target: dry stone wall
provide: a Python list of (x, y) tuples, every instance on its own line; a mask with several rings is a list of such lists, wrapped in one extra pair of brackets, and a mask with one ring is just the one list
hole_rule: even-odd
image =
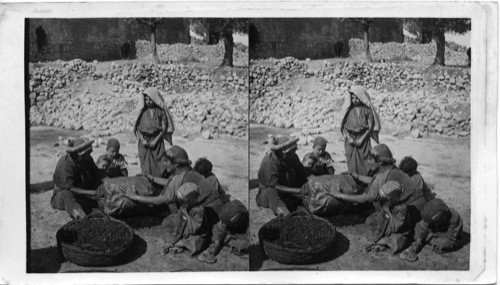
[[(361, 84), (368, 88), (375, 106), (379, 110), (383, 126), (399, 134), (409, 134), (415, 137), (427, 136), (432, 134), (449, 137), (464, 137), (470, 135), (470, 73), (468, 69), (435, 68), (430, 70), (424, 67), (410, 67), (397, 63), (330, 62), (325, 61), (322, 68), (317, 71), (310, 70), (306, 64), (293, 58), (288, 58), (260, 64), (254, 61), (250, 68), (250, 119), (260, 124), (288, 128), (292, 127), (302, 129), (297, 135), (305, 138), (300, 141), (308, 141), (306, 136), (322, 133), (338, 128), (341, 120), (340, 113), (348, 87), (354, 84)], [(290, 87), (295, 80), (301, 80), (309, 78), (319, 85), (312, 92), (304, 92), (300, 87), (291, 90)], [(282, 66), (290, 66), (289, 70)]]
[(31, 67), (29, 83), (29, 93), (30, 107), (29, 116), (31, 124), (41, 124), (76, 130), (90, 130), (94, 136), (106, 136), (133, 129), (133, 115), (142, 91), (149, 86), (156, 86), (165, 93), (164, 98), (172, 113), (177, 129), (177, 134), (203, 133), (208, 138), (217, 138), (224, 135), (242, 138), (247, 136), (248, 75), (229, 71), (217, 73), (194, 69), (182, 64), (157, 65), (132, 63), (123, 64), (113, 63), (107, 72), (96, 71), (97, 62), (88, 63), (78, 59), (67, 62), (60, 61), (49, 67)]

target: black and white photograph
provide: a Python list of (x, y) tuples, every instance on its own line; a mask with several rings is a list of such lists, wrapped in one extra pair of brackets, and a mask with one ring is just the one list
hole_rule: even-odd
[(0, 213), (0, 283), (12, 284), (496, 284), (498, 277), (498, 138), (498, 16), (499, 2), (459, 1), (189, 1), (158, 1), (16, 2), (5, 0), (0, 7), (0, 122), (4, 134), (0, 143), (2, 163)]
[(250, 19), (250, 185), (254, 187), (250, 192), (252, 250), (250, 254), (250, 270), (297, 269), (320, 270), (468, 270), (470, 246), (470, 176), (470, 101), (471, 19), (417, 18), (305, 18), (299, 19)]
[(242, 271), (248, 268), (248, 249), (247, 170), (248, 40), (246, 19), (220, 18), (146, 18), (36, 19), (26, 19), (29, 56), (28, 93), (29, 115), (29, 205), (30, 209), (29, 272), (38, 273), (105, 271), (112, 272), (143, 272)]

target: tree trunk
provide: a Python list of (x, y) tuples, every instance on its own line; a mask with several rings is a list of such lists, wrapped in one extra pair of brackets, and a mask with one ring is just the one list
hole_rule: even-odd
[(363, 26), (364, 41), (365, 55), (365, 61), (368, 62), (372, 62), (372, 60), (369, 45), (369, 34), (370, 24), (366, 23), (364, 23)]
[(223, 62), (222, 62), (221, 66), (226, 66), (233, 67), (233, 49), (234, 45), (232, 33), (231, 31), (223, 31), (222, 36), (225, 50)]
[(152, 57), (152, 61), (153, 63), (158, 64), (159, 63), (159, 59), (157, 51), (156, 40), (156, 30), (157, 30), (156, 26), (150, 26), (151, 36), (151, 45)]
[(445, 64), (445, 34), (443, 29), (436, 29), (433, 34), (433, 39), (435, 40), (437, 49), (436, 54), (434, 61), (432, 65), (439, 65), (444, 66)]

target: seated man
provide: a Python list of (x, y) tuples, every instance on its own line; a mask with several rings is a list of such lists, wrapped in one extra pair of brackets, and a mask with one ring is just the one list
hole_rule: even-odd
[(201, 254), (198, 259), (203, 262), (212, 263), (216, 262), (216, 256), (225, 244), (230, 247), (232, 252), (237, 255), (244, 254), (248, 250), (249, 244), (248, 236), (247, 232), (249, 224), (249, 214), (243, 203), (238, 200), (233, 200), (233, 201), (226, 203), (223, 207), (219, 215), (220, 221), (213, 227), (212, 234), (212, 243), (210, 247)]
[(78, 138), (70, 143), (65, 155), (60, 157), (53, 175), (54, 188), (51, 200), (51, 206), (55, 209), (65, 210), (75, 219), (80, 219), (86, 216), (84, 209), (88, 212), (92, 208), (97, 207), (97, 201), (95, 198), (95, 191), (101, 183), (101, 179), (99, 171), (91, 156), (93, 140), (89, 140), (82, 138)]
[(459, 238), (463, 229), (463, 222), (461, 217), (454, 209), (450, 208), (440, 199), (433, 199), (425, 204), (421, 213), (422, 219), (417, 225), (415, 229), (415, 240), (409, 248), (400, 254), (401, 259), (409, 261), (416, 261), (418, 258), (417, 253), (427, 244), (433, 245), (432, 246), (433, 251), (440, 253), (452, 251), (458, 248), (460, 244)]
[(278, 138), (275, 144), (271, 147), (271, 151), (266, 154), (263, 159), (258, 174), (259, 186), (259, 190), (257, 194), (256, 201), (258, 206), (263, 207), (270, 208), (276, 216), (280, 217), (289, 215), (290, 213), (283, 199), (289, 198), (290, 200), (294, 199), (293, 194), (300, 194), (300, 188), (307, 180), (308, 173), (300, 161), (296, 153), (298, 138), (292, 139), (286, 136)]

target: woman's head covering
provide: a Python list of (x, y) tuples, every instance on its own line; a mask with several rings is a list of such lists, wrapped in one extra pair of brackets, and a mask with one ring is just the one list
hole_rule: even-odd
[(118, 149), (120, 149), (120, 144), (118, 140), (114, 138), (110, 138), (107, 143), (107, 148), (105, 149), (113, 148), (111, 147)]
[(279, 137), (275, 144), (271, 146), (271, 150), (276, 151), (281, 151), (284, 153), (286, 153), (292, 150), (297, 149), (297, 143), (299, 140), (299, 138), (292, 139), (291, 137), (287, 136), (282, 136), (280, 137)]
[(165, 138), (172, 145), (171, 138), (171, 134), (175, 131), (173, 119), (158, 89), (154, 87), (148, 87), (141, 93), (137, 107), (134, 117), (134, 134), (137, 130), (137, 124), (138, 126), (140, 116), (145, 108), (145, 100), (144, 95), (147, 95), (157, 106), (165, 111), (167, 118), (167, 122), (168, 124), (166, 133)]
[(95, 140), (90, 140), (83, 138), (78, 138), (73, 141), (73, 143), (69, 144), (67, 150), (66, 148), (66, 152), (71, 153), (76, 153), (79, 155), (81, 155), (87, 152), (92, 150), (92, 145), (94, 141)]
[(191, 161), (189, 160), (187, 152), (182, 147), (175, 145), (166, 150), (166, 154), (174, 159), (174, 163), (189, 165), (191, 164)]
[(341, 131), (343, 131), (345, 121), (349, 110), (351, 106), (351, 94), (353, 94), (367, 107), (371, 109), (373, 114), (374, 120), (374, 127), (371, 133), (371, 137), (372, 137), (378, 145), (379, 139), (378, 135), (381, 129), (381, 125), (379, 117), (374, 105), (371, 101), (369, 94), (365, 87), (358, 85), (353, 85), (349, 88), (349, 92), (346, 92), (347, 96), (344, 101), (344, 104), (342, 108), (342, 112), (341, 119), (342, 117), (341, 126)]
[(327, 143), (326, 139), (320, 136), (319, 136), (315, 138), (313, 142), (313, 148), (317, 146), (318, 145), (324, 147), (326, 147)]
[(444, 213), (449, 211), (449, 209), (445, 202), (440, 199), (436, 198), (426, 203), (423, 208), (421, 212), (421, 217), (422, 215), (423, 220), (430, 224), (438, 219), (439, 214)]
[(388, 146), (384, 144), (381, 144), (374, 147), (370, 150), (370, 155), (374, 156), (377, 160), (378, 161), (386, 163), (393, 164), (395, 163), (395, 159), (394, 159), (391, 151)]

